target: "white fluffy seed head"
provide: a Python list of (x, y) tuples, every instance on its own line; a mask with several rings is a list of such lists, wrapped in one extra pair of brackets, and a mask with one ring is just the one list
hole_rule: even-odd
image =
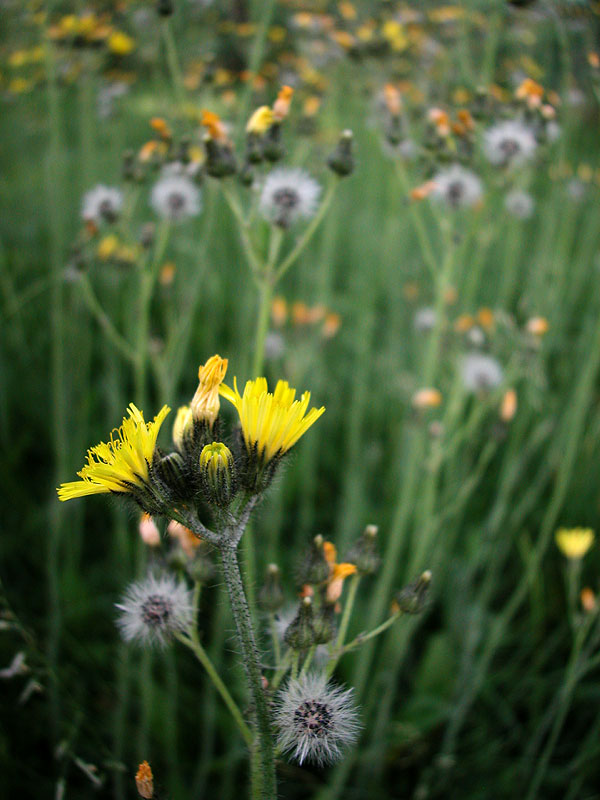
[(290, 680), (278, 697), (275, 716), (279, 748), (299, 764), (310, 762), (322, 766), (333, 763), (342, 758), (344, 750), (357, 740), (360, 728), (357, 711), (353, 701), (353, 689), (347, 690), (328, 682), (324, 674), (312, 673), (303, 676), (296, 680)]
[(537, 145), (535, 137), (530, 128), (517, 120), (508, 120), (497, 124), (487, 130), (484, 135), (484, 152), (490, 163), (500, 167), (519, 166), (530, 160), (534, 155)]
[(506, 209), (511, 215), (520, 220), (524, 220), (531, 217), (535, 208), (535, 202), (530, 194), (522, 190), (514, 189), (506, 195), (504, 204)]
[(500, 385), (504, 377), (504, 372), (499, 362), (491, 356), (482, 353), (472, 352), (463, 356), (461, 364), (461, 373), (464, 385), (469, 392), (488, 391)]
[(432, 177), (433, 188), (432, 196), (453, 208), (471, 207), (477, 204), (481, 199), (483, 192), (481, 180), (472, 172), (456, 164), (448, 168), (441, 170)]
[(145, 579), (130, 584), (121, 602), (115, 606), (121, 611), (117, 623), (123, 637), (128, 642), (135, 641), (143, 645), (165, 647), (176, 633), (189, 630), (193, 622), (193, 608), (191, 595), (185, 584), (168, 575), (157, 576), (150, 574)]
[(162, 217), (175, 222), (198, 215), (202, 207), (200, 192), (194, 183), (185, 175), (167, 171), (157, 182), (152, 189), (151, 196), (151, 204), (157, 214)]
[(321, 187), (305, 170), (298, 168), (282, 168), (273, 169), (266, 177), (262, 186), (259, 205), (261, 213), (266, 219), (283, 228), (287, 228), (299, 219), (309, 219), (316, 213), (321, 192)]
[(114, 222), (118, 217), (123, 205), (123, 194), (118, 188), (110, 187), (100, 184), (87, 192), (84, 196), (82, 202), (81, 215), (84, 221), (97, 223), (103, 221), (110, 222)]

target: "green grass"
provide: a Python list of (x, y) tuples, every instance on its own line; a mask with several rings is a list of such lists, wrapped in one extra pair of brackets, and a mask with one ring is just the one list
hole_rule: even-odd
[[(423, 798), (598, 798), (598, 639), (582, 650), (569, 621), (565, 560), (552, 543), (558, 525), (599, 527), (598, 508), (600, 335), (598, 185), (591, 182), (581, 203), (569, 199), (565, 180), (548, 175), (561, 163), (598, 165), (598, 108), (582, 55), (595, 28), (573, 28), (564, 14), (522, 23), (537, 39), (526, 51), (541, 65), (544, 86), (581, 85), (589, 101), (584, 110), (562, 109), (563, 136), (549, 161), (538, 163), (526, 178), (538, 205), (533, 219), (518, 223), (502, 210), (503, 193), (488, 168), (483, 208), (455, 219), (460, 240), (446, 247), (428, 205), (409, 206), (393, 161), (381, 151), (381, 127), (373, 119), (374, 97), (396, 67), (375, 59), (343, 59), (326, 69), (327, 89), (313, 138), (297, 134), (297, 110), (285, 132), (290, 160), (326, 182), (324, 159), (344, 127), (355, 133), (358, 169), (342, 182), (323, 225), (276, 291), (291, 300), (325, 304), (343, 317), (339, 334), (327, 343), (290, 327), (285, 358), (266, 367), (268, 378), (286, 377), (328, 411), (301, 442), (252, 523), (252, 594), (269, 561), (280, 564), (293, 602), (293, 567), (314, 534), (323, 533), (343, 553), (368, 523), (380, 526), (381, 572), (360, 584), (349, 635), (375, 626), (385, 617), (393, 594), (427, 567), (434, 571), (432, 601), (425, 615), (404, 621), (340, 662), (336, 676), (356, 689), (364, 723), (361, 745), (338, 766), (323, 772), (280, 764), (280, 797)], [(114, 119), (98, 122), (95, 116), (96, 68), (68, 87), (56, 79), (52, 57), (46, 65), (48, 80), (28, 94), (2, 98), (0, 217), (2, 528), (0, 575), (7, 602), (29, 634), (0, 630), (1, 668), (22, 648), (43, 691), (18, 704), (29, 675), (2, 682), (0, 767), (7, 796), (50, 796), (63, 784), (66, 798), (98, 796), (77, 760), (96, 765), (103, 782), (99, 797), (134, 797), (134, 768), (148, 758), (165, 797), (234, 797), (246, 794), (247, 770), (243, 744), (212, 687), (189, 655), (177, 648), (150, 657), (119, 643), (113, 608), (128, 581), (145, 570), (148, 557), (138, 541), (136, 518), (102, 498), (61, 506), (54, 487), (74, 476), (89, 445), (105, 438), (135, 396), (149, 417), (166, 401), (175, 409), (195, 391), (197, 368), (215, 351), (230, 359), (229, 375), (250, 378), (258, 303), (236, 226), (215, 180), (204, 181), (202, 216), (173, 230), (164, 255), (178, 267), (172, 288), (157, 287), (150, 309), (150, 341), (182, 327), (159, 378), (149, 365), (144, 382), (92, 318), (75, 281), (63, 280), (78, 232), (81, 195), (97, 182), (119, 183), (122, 153), (148, 140), (150, 116), (165, 115), (180, 135), (192, 129), (188, 118), (176, 117), (177, 103), (160, 50), (155, 64), (140, 76)], [(446, 103), (457, 84), (474, 90), (483, 60), (492, 59), (497, 81), (506, 80), (506, 59), (517, 60), (521, 47), (502, 3), (482, 6), (499, 14), (498, 52), (466, 24), (463, 40), (439, 29), (446, 57), (430, 74), (409, 59), (407, 71), (427, 94), (424, 107)], [(471, 399), (463, 393), (456, 365), (464, 346), (452, 329), (454, 318), (484, 306), (511, 317), (490, 335), (490, 348), (510, 371), (518, 396), (517, 416), (504, 426), (497, 417), (502, 391)], [(246, 699), (225, 593), (218, 576), (202, 592), (200, 630), (208, 652), (243, 709)], [(90, 284), (118, 330), (133, 343), (138, 317), (135, 277), (128, 270), (95, 263), (89, 270)], [(195, 31), (206, 43), (212, 34), (197, 19), (188, 30), (181, 8), (174, 24), (180, 62), (196, 54)], [(437, 386), (445, 397), (441, 408), (418, 415), (410, 399), (421, 386)], [(426, 267), (411, 208), (421, 217), (439, 268), (435, 282)], [(538, 348), (528, 346), (522, 325), (535, 314), (548, 318), (550, 329)], [(424, 305), (437, 307), (439, 323), (429, 335), (415, 331), (412, 316)], [(191, 97), (197, 107), (215, 108), (234, 121), (209, 85)], [(596, 550), (583, 563), (582, 584), (598, 589)], [(134, 216), (133, 231), (152, 217), (144, 185)], [(455, 305), (444, 304), (444, 280), (458, 291)], [(273, 99), (273, 89), (247, 100), (248, 108)], [(408, 163), (408, 186), (423, 182), (422, 173)], [(433, 419), (444, 424), (441, 440), (428, 432)], [(420, 297), (411, 302), (403, 289), (416, 282)], [(288, 10), (278, 5), (275, 19), (285, 21)], [(17, 46), (4, 40), (4, 55)]]

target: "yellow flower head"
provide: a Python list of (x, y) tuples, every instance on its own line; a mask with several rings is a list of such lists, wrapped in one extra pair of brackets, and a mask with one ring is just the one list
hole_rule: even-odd
[(249, 120), (246, 126), (246, 132), (250, 134), (262, 135), (270, 128), (273, 123), (274, 119), (273, 113), (269, 106), (263, 105), (254, 111)]
[(204, 365), (200, 366), (198, 374), (199, 384), (191, 403), (192, 416), (195, 420), (201, 422), (207, 422), (211, 430), (220, 408), (219, 393), (219, 387), (225, 376), (228, 364), (227, 359), (223, 359), (218, 355), (213, 355)]
[(136, 488), (143, 488), (149, 479), (149, 467), (152, 462), (159, 430), (170, 409), (166, 404), (151, 422), (145, 423), (143, 413), (133, 404), (129, 404), (129, 418), (124, 418), (122, 425), (110, 439), (109, 443), (101, 443), (88, 450), (87, 462), (78, 474), (82, 480), (62, 484), (58, 491), (59, 500), (63, 501), (87, 495), (112, 492), (121, 493), (130, 493)]
[(109, 50), (116, 55), (123, 56), (130, 54), (135, 47), (135, 43), (133, 39), (122, 31), (114, 31), (108, 38), (107, 45)]
[(594, 530), (587, 528), (576, 528), (570, 529), (562, 528), (556, 531), (555, 538), (556, 544), (564, 555), (570, 559), (581, 559), (586, 554), (593, 544), (595, 537)]
[(295, 399), (296, 391), (285, 381), (279, 380), (273, 393), (269, 392), (266, 378), (262, 377), (247, 382), (242, 396), (238, 393), (236, 377), (233, 390), (225, 385), (220, 386), (220, 394), (232, 403), (239, 413), (244, 440), (248, 450), (256, 449), (258, 457), (266, 463), (289, 450), (322, 414), (326, 408), (313, 408), (306, 414), (310, 398), (310, 392), (304, 392), (300, 400)]

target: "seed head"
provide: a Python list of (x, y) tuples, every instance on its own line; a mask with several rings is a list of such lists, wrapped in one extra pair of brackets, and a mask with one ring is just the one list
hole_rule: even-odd
[(165, 646), (175, 633), (189, 629), (192, 623), (193, 609), (190, 593), (185, 585), (168, 575), (159, 576), (149, 575), (144, 579), (130, 585), (121, 603), (116, 606), (121, 613), (117, 623), (126, 642), (136, 641), (143, 645)]

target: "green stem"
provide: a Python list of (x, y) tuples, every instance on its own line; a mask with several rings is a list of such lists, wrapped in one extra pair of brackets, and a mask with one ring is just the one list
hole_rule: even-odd
[(226, 539), (220, 544), (220, 551), (225, 581), (234, 618), (249, 688), (253, 703), (253, 709), (257, 731), (256, 747), (261, 769), (261, 785), (257, 786), (256, 771), (252, 770), (253, 781), (252, 796), (264, 800), (276, 800), (276, 784), (275, 763), (271, 724), (271, 716), (266, 696), (263, 687), (259, 656), (249, 608), (244, 589), (238, 561), (236, 546)]
[(165, 48), (168, 67), (179, 106), (182, 111), (186, 102), (186, 98), (183, 80), (172, 30), (169, 18), (164, 18), (161, 22), (161, 27)]
[(118, 331), (110, 318), (102, 307), (93, 289), (88, 276), (82, 272), (79, 278), (78, 285), (89, 311), (93, 315), (107, 337), (111, 342), (127, 360), (136, 363), (136, 354), (124, 337)]
[(177, 637), (179, 641), (191, 650), (204, 668), (210, 679), (213, 683), (231, 714), (249, 748), (252, 748), (254, 739), (252, 732), (246, 723), (238, 706), (233, 699), (226, 686), (219, 675), (202, 645), (197, 637), (197, 632), (194, 628), (193, 635), (189, 636), (182, 634)]
[(264, 363), (264, 358), (265, 342), (269, 324), (269, 317), (273, 293), (273, 284), (269, 278), (265, 277), (262, 282), (260, 290), (259, 305), (259, 310), (257, 320), (255, 338), (255, 345), (251, 373), (253, 377), (259, 377), (263, 371)]
[(276, 270), (273, 285), (277, 283), (295, 262), (302, 253), (312, 238), (327, 212), (335, 194), (339, 180), (336, 178), (331, 181), (325, 196), (321, 204), (317, 213), (305, 230), (303, 234), (292, 250)]
[(331, 677), (342, 654), (345, 639), (361, 576), (355, 573), (351, 578), (346, 601), (335, 645), (334, 655), (328, 664), (326, 672), (327, 677)]

